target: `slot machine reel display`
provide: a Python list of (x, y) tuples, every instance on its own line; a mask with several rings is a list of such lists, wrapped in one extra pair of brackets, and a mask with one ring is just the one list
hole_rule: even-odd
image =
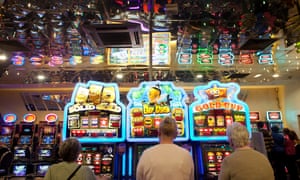
[(130, 142), (128, 153), (129, 160), (128, 176), (134, 176), (135, 172), (134, 173), (139, 157), (143, 150), (158, 143), (158, 128), (161, 120), (167, 116), (172, 116), (176, 120), (178, 128), (178, 135), (174, 142), (179, 143), (186, 142), (189, 136), (188, 127), (187, 105), (185, 103), (186, 93), (180, 88), (175, 87), (171, 82), (165, 82), (156, 81), (152, 82), (143, 82), (136, 88), (131, 88), (127, 95), (129, 102), (127, 109), (127, 141)]
[[(80, 158), (84, 160), (78, 160), (79, 163), (91, 167), (97, 175), (107, 175), (112, 176), (121, 174), (120, 164), (125, 159), (122, 157), (124, 153), (118, 153), (118, 144), (125, 142), (125, 106), (120, 101), (120, 95), (117, 84), (111, 83), (105, 83), (93, 81), (89, 81), (87, 84), (77, 83), (72, 95), (71, 102), (65, 106), (62, 136), (64, 141), (68, 137), (76, 137), (83, 146), (83, 151)], [(116, 158), (120, 162), (115, 162)], [(92, 159), (91, 161), (86, 159)]]
[[(227, 126), (234, 122), (240, 122), (246, 126), (251, 135), (251, 128), (249, 116), (249, 109), (247, 104), (239, 100), (237, 96), (241, 88), (235, 83), (221, 83), (217, 81), (211, 81), (207, 86), (196, 86), (193, 92), (197, 100), (191, 104), (189, 108), (190, 128), (190, 136), (192, 141), (195, 142), (195, 151), (197, 155), (198, 168), (199, 176), (209, 173), (214, 174), (218, 174), (220, 169), (219, 166), (224, 156), (231, 152), (227, 142), (226, 131)], [(213, 166), (210, 158), (214, 159), (217, 152), (224, 155), (216, 157), (221, 157)]]

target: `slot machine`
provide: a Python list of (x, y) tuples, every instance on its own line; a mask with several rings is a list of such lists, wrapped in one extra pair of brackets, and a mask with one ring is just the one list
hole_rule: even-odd
[(64, 140), (69, 137), (73, 137), (78, 139), (82, 146), (82, 151), (77, 160), (78, 163), (89, 167), (93, 170), (96, 175), (101, 176), (108, 176), (114, 179), (125, 175), (124, 165), (125, 157), (124, 149), (125, 135), (125, 106), (120, 101), (120, 95), (117, 84), (111, 83), (105, 83), (93, 81), (89, 81), (87, 84), (78, 83), (73, 92), (71, 102), (65, 106), (64, 115), (62, 138)]
[(0, 142), (6, 145), (8, 149), (12, 150), (13, 148), (14, 139), (15, 131), (17, 128), (16, 122), (17, 118), (18, 117), (14, 114), (10, 113), (4, 115), (2, 121), (0, 123), (1, 123), (1, 127)]
[(57, 141), (58, 129), (59, 128), (57, 122), (58, 118), (57, 114), (52, 113), (48, 113), (45, 117), (44, 121), (40, 121), (39, 124), (37, 132), (37, 145), (35, 153), (35, 172), (36, 176), (41, 176), (42, 178), (47, 170), (46, 168), (50, 166), (52, 164), (57, 162), (58, 160), (58, 148), (59, 142)]
[(237, 98), (240, 88), (236, 83), (221, 83), (217, 81), (212, 81), (205, 85), (195, 87), (193, 92), (196, 99), (189, 107), (190, 129), (190, 135), (193, 146), (195, 158), (194, 156), (196, 167), (196, 177), (201, 178), (210, 178), (217, 177), (220, 171), (222, 160), (232, 152), (232, 150), (227, 141), (226, 132), (227, 126), (234, 122), (240, 122), (246, 126), (251, 135), (251, 128), (249, 116), (249, 110), (248, 105)]
[(148, 148), (158, 143), (158, 128), (161, 120), (167, 116), (171, 116), (177, 121), (178, 135), (174, 143), (188, 148), (189, 145), (188, 140), (189, 136), (188, 127), (188, 119), (187, 106), (185, 103), (186, 94), (184, 90), (175, 86), (170, 82), (163, 82), (155, 81), (153, 82), (143, 82), (136, 88), (131, 88), (127, 95), (127, 98), (129, 102), (127, 108), (127, 141), (129, 142), (128, 153), (128, 163), (127, 176), (130, 178), (135, 177), (135, 173), (138, 161), (143, 151)]
[(279, 127), (279, 131), (282, 132), (283, 128), (282, 114), (281, 111), (268, 111), (265, 113), (267, 113), (266, 115), (267, 121), (269, 125), (270, 130), (273, 126), (277, 126)]
[(36, 126), (34, 123), (36, 119), (36, 118), (35, 114), (25, 114), (21, 123), (20, 121), (19, 127), (16, 131), (17, 137), (18, 135), (18, 140), (16, 145), (13, 150), (14, 158), (12, 166), (12, 174), (16, 176), (22, 176), (33, 173), (32, 156), (32, 151), (34, 136), (36, 130)]

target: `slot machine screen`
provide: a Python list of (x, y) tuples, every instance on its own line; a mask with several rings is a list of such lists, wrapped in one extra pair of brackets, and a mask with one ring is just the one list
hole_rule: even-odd
[(40, 149), (39, 152), (39, 156), (42, 157), (51, 157), (51, 149)]
[(40, 164), (42, 165), (37, 165), (36, 174), (39, 176), (45, 176), (46, 173), (50, 165), (46, 164)]
[(26, 155), (26, 149), (15, 149), (14, 154), (15, 157), (25, 157)]
[(54, 136), (53, 135), (45, 136), (47, 135), (43, 136), (42, 140), (42, 144), (54, 144)]
[(0, 142), (4, 143), (5, 144), (10, 144), (11, 140), (11, 137), (9, 136), (0, 136)]
[(32, 126), (26, 126), (24, 125), (22, 129), (22, 134), (27, 135), (32, 135), (33, 133)]
[(11, 135), (12, 131), (12, 129), (8, 127), (2, 127), (1, 130), (1, 135)]
[(26, 176), (27, 166), (23, 164), (22, 165), (16, 164), (18, 165), (14, 165), (13, 168), (13, 174), (16, 176)]
[(31, 136), (26, 135), (22, 135), (20, 138), (19, 143), (22, 144), (31, 144)]

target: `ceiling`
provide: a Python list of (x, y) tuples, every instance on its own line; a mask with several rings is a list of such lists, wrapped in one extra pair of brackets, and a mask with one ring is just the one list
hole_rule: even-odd
[[(300, 39), (300, 15), (300, 1), (284, 0), (165, 0), (68, 0), (61, 1), (55, 0), (29, 0), (11, 1), (0, 1), (2, 5), (0, 11), (0, 50), (8, 55), (9, 59), (5, 61), (0, 61), (0, 83), (2, 87), (15, 84), (57, 84), (61, 83), (70, 84), (92, 80), (107, 82), (116, 82), (125, 84), (151, 80), (155, 80), (196, 83), (205, 83), (211, 80), (219, 80), (224, 82), (233, 81), (243, 84), (281, 84), (286, 81), (300, 78), (300, 62), (297, 51), (299, 47), (295, 45)], [(84, 25), (105, 24), (124, 24), (128, 22), (133, 22), (141, 24), (143, 34), (162, 32), (171, 32), (172, 47), (171, 65), (131, 65), (113, 66), (103, 63), (95, 65), (90, 63), (89, 58), (97, 54), (101, 54), (107, 57), (107, 48), (96, 43), (93, 38), (83, 29)], [(194, 43), (199, 48), (207, 48), (211, 50), (213, 63), (204, 65), (197, 63), (197, 54), (192, 52)], [(224, 48), (228, 48), (234, 57), (232, 65), (221, 65), (218, 61), (220, 53)], [(178, 64), (178, 59), (187, 49), (191, 50), (192, 64)], [(74, 56), (81, 56), (83, 63), (74, 65), (70, 64), (70, 58)], [(12, 59), (20, 56), (24, 58), (24, 65), (14, 65)], [(53, 64), (51, 60), (55, 56), (60, 57), (61, 62)], [(39, 74), (47, 75), (45, 80), (36, 79)], [(120, 73), (124, 76), (123, 80), (117, 78)], [(266, 58), (267, 62), (260, 62), (261, 58)], [(276, 73), (280, 77), (272, 77)], [(248, 64), (249, 59), (254, 62)], [(262, 75), (255, 78), (256, 74)]]

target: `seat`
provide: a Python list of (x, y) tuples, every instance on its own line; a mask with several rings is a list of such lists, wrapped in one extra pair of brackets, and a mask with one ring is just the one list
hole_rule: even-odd
[(13, 154), (12, 152), (8, 150), (8, 151), (5, 152), (1, 155), (0, 160), (0, 177), (3, 176), (5, 176), (9, 174), (9, 172), (11, 165), (13, 161)]

